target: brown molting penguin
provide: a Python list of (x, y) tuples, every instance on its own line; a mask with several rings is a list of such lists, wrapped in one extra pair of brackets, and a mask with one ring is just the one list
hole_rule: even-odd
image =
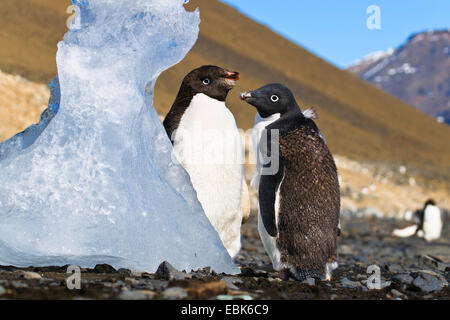
[[(239, 73), (231, 72), (216, 66), (203, 66), (190, 72), (184, 79), (174, 103), (163, 123), (167, 133), (173, 144), (176, 157), (189, 174), (193, 185), (207, 217), (215, 228), (229, 254), (233, 257), (239, 252), (241, 245), (241, 226), (243, 219), (247, 218), (250, 212), (245, 196), (248, 198), (247, 186), (244, 180), (243, 171), (243, 154), (241, 138), (234, 117), (225, 104), (228, 93), (234, 86), (239, 77)], [(243, 213), (243, 207), (248, 207)]]
[[(282, 272), (284, 278), (292, 276), (299, 281), (309, 277), (331, 279), (331, 273), (337, 266), (337, 238), (339, 234), (340, 194), (337, 170), (334, 160), (318, 128), (312, 119), (316, 116), (310, 109), (302, 113), (291, 91), (281, 84), (269, 84), (257, 90), (241, 94), (241, 99), (257, 108), (260, 119), (273, 119), (265, 122), (268, 143), (259, 143), (258, 151), (270, 158), (270, 162), (259, 166), (263, 169), (259, 174), (259, 214), (258, 229), (265, 248), (271, 259), (274, 269)], [(279, 150), (272, 150), (271, 139), (274, 133), (273, 129), (278, 130), (279, 138)], [(280, 164), (276, 174), (264, 172), (264, 169), (270, 167), (275, 159)]]

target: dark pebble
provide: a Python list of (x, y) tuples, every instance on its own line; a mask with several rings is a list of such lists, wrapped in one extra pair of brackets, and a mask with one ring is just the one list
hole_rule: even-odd
[(111, 266), (107, 264), (98, 264), (94, 267), (93, 272), (96, 273), (117, 273), (116, 269)]
[(184, 280), (191, 277), (187, 274), (179, 271), (175, 268), (168, 262), (164, 261), (165, 262), (161, 263), (156, 272), (155, 275), (157, 278), (165, 280), (171, 280), (169, 281), (176, 280)]

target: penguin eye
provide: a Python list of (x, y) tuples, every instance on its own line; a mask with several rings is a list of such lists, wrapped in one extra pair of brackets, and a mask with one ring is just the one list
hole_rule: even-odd
[(275, 103), (279, 101), (279, 97), (277, 95), (273, 95), (270, 97), (271, 101)]
[(209, 85), (211, 82), (212, 81), (208, 78), (206, 78), (203, 80), (203, 84), (205, 85)]

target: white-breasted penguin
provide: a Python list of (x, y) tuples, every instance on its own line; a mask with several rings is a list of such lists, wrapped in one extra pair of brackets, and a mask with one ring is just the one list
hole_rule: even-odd
[(247, 202), (242, 200), (242, 193), (248, 197), (248, 193), (244, 187), (243, 152), (241, 138), (234, 117), (225, 104), (228, 93), (234, 86), (239, 77), (239, 72), (231, 72), (216, 66), (203, 66), (192, 71), (184, 78), (177, 96), (163, 123), (167, 133), (173, 144), (176, 157), (190, 175), (191, 181), (206, 215), (218, 233), (230, 256), (234, 257), (239, 252), (241, 245), (241, 226), (243, 218), (242, 207)]
[(442, 216), (442, 212), (433, 200), (431, 198), (425, 202), (423, 209), (416, 210), (413, 217), (413, 224), (409, 226), (402, 229), (395, 229), (392, 234), (395, 236), (404, 238), (416, 235), (419, 237), (423, 237), (426, 241), (432, 241), (440, 238), (443, 227), (443, 221), (445, 220)]
[[(282, 271), (283, 277), (293, 276), (296, 280), (302, 280), (308, 277), (331, 279), (331, 273), (337, 266), (337, 238), (339, 234), (340, 194), (337, 170), (333, 157), (316, 125), (312, 119), (314, 113), (310, 111), (302, 113), (291, 91), (282, 84), (269, 84), (257, 90), (241, 94), (241, 99), (254, 106), (262, 119), (266, 119), (265, 127), (267, 136), (266, 143), (258, 142), (259, 154), (266, 154), (265, 159), (271, 160), (261, 166), (259, 181), (259, 212), (258, 227), (261, 238), (275, 270)], [(276, 173), (263, 171), (272, 166), (274, 161), (278, 161), (279, 167)], [(272, 146), (271, 137), (275, 135), (272, 130), (278, 130), (279, 144)]]

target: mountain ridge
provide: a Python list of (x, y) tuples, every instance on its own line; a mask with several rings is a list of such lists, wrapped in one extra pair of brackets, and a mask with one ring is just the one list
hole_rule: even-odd
[(347, 69), (352, 73), (373, 84), (379, 88), (401, 99), (442, 122), (450, 123), (450, 29), (439, 29), (416, 32), (410, 35), (405, 42), (399, 46), (389, 54), (371, 61), (369, 57), (356, 63)]

